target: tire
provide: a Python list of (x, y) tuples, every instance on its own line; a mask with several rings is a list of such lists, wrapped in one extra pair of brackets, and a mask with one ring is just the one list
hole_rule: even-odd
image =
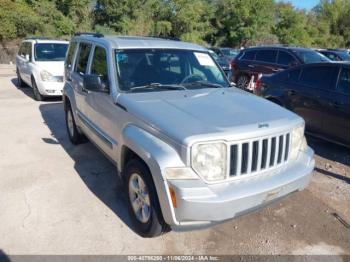
[(70, 105), (67, 105), (67, 108), (65, 112), (65, 119), (68, 136), (72, 144), (76, 145), (80, 144), (84, 142), (84, 136), (80, 133), (79, 132), (77, 128), (72, 110)]
[(156, 237), (170, 230), (163, 218), (154, 184), (149, 169), (141, 160), (133, 159), (128, 162), (125, 169), (125, 182), (127, 191), (128, 207), (129, 213), (135, 230), (140, 236), (148, 238)]
[(20, 87), (24, 87), (26, 86), (22, 79), (20, 75), (19, 70), (20, 69), (16, 68), (17, 80), (17, 85), (20, 89)]
[(240, 74), (237, 78), (236, 84), (238, 88), (243, 89), (243, 90), (247, 89), (248, 85), (250, 81), (249, 77), (247, 75), (243, 74), (241, 76)]
[(37, 101), (44, 101), (45, 99), (45, 97), (41, 94), (40, 93), (38, 89), (34, 78), (32, 78), (32, 84), (34, 99)]

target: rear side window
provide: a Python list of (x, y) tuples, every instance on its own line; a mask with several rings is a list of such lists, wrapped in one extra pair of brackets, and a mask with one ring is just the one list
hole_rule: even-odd
[(256, 55), (256, 60), (258, 61), (270, 63), (276, 63), (277, 51), (273, 50), (260, 50), (262, 51), (258, 51)]
[(255, 58), (256, 51), (246, 51), (241, 58), (241, 60), (254, 60)]
[(84, 43), (80, 43), (79, 49), (79, 53), (77, 59), (77, 61), (75, 71), (83, 75), (84, 74), (85, 74), (88, 62), (90, 52), (91, 48), (91, 45), (89, 44)]
[(71, 68), (73, 64), (73, 60), (74, 54), (77, 44), (76, 42), (71, 42), (71, 44), (69, 46), (68, 53), (67, 51), (66, 63), (65, 61), (66, 65), (66, 68)]
[(311, 86), (315, 88), (328, 89), (332, 88), (330, 84), (331, 82), (332, 71), (332, 67), (320, 66), (316, 66), (318, 67), (312, 67), (304, 68), (301, 75), (300, 79), (301, 83), (307, 85)]
[(105, 83), (108, 83), (108, 76), (107, 57), (106, 52), (104, 48), (96, 46), (95, 49), (91, 66), (91, 74), (97, 75), (100, 76)]
[(291, 55), (288, 53), (284, 51), (279, 51), (277, 63), (280, 65), (291, 66), (294, 64), (296, 64), (296, 62), (292, 55)]
[(31, 43), (29, 42), (26, 42), (22, 43), (22, 44), (19, 51), (19, 55), (23, 56), (24, 58), (26, 55), (30, 55), (29, 56), (31, 60), (32, 52), (31, 47)]
[(19, 50), (18, 54), (21, 56), (25, 56), (25, 47), (26, 43), (22, 43)]
[(337, 91), (344, 94), (350, 95), (350, 69), (348, 68), (343, 68), (340, 74), (339, 79), (337, 86)]

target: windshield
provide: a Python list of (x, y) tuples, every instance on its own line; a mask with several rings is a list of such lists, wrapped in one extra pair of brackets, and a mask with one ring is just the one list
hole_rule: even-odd
[(119, 88), (124, 91), (136, 91), (169, 90), (178, 89), (178, 90), (199, 88), (218, 87), (228, 87), (229, 85), (224, 75), (213, 60), (211, 56), (206, 52), (202, 52), (186, 50), (160, 49), (132, 49), (128, 50), (116, 50), (115, 54), (118, 82), (119, 80)]
[(332, 61), (328, 59), (328, 58), (321, 54), (317, 52), (313, 51), (309, 50), (311, 51), (296, 51), (296, 53), (299, 57), (305, 64), (323, 62), (327, 62)]
[(68, 44), (60, 43), (36, 43), (34, 49), (34, 53), (36, 62), (37, 61), (64, 61), (65, 59), (66, 54), (68, 46)]

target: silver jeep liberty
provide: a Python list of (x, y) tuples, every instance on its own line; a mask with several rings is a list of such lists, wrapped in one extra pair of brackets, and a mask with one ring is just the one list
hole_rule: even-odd
[(293, 192), (302, 190), (308, 185), (314, 166), (313, 151), (307, 145), (304, 135), (304, 120), (293, 113), (268, 101), (231, 86), (224, 73), (213, 59), (206, 48), (193, 44), (165, 39), (115, 36), (109, 37), (98, 34), (77, 34), (71, 40), (65, 63), (65, 82), (63, 97), (68, 135), (73, 145), (82, 142), (85, 135), (114, 163), (125, 184), (130, 216), (136, 232), (145, 237), (154, 237), (170, 229), (187, 230), (206, 227), (255, 210)]

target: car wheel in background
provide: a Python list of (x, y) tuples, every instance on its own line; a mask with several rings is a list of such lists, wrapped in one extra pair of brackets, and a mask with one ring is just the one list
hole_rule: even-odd
[(46, 98), (42, 95), (41, 95), (38, 89), (34, 78), (32, 78), (32, 86), (33, 90), (34, 98), (36, 101), (42, 101)]
[(241, 89), (245, 89), (247, 88), (250, 81), (249, 77), (246, 75), (242, 74), (237, 77), (236, 86)]
[(23, 81), (20, 75), (18, 68), (16, 68), (17, 80), (17, 86), (20, 87), (25, 87), (25, 83)]
[(84, 142), (84, 136), (80, 133), (79, 132), (77, 128), (72, 110), (70, 105), (68, 105), (66, 110), (65, 113), (65, 117), (67, 130), (68, 136), (72, 144), (78, 145)]
[(125, 180), (127, 192), (128, 204), (129, 213), (136, 232), (143, 237), (156, 237), (167, 231), (169, 228), (165, 222), (162, 215), (155, 187), (150, 173), (146, 165), (141, 161), (137, 159), (129, 161), (125, 169)]

